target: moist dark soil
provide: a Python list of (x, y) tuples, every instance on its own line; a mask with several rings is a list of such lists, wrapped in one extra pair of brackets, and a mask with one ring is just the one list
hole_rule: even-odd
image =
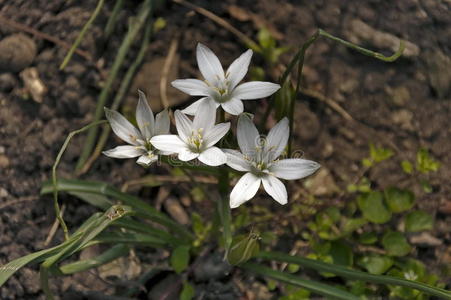
[[(291, 50), (280, 58), (280, 64), (285, 65), (298, 47), (319, 28), (388, 55), (392, 54), (398, 37), (408, 41), (406, 55), (391, 64), (370, 58), (325, 39), (321, 39), (311, 47), (306, 58), (303, 85), (306, 90), (298, 100), (295, 125), (296, 145), (306, 158), (318, 161), (329, 174), (324, 184), (327, 191), (318, 197), (324, 206), (339, 204), (347, 200), (329, 191), (336, 186), (343, 189), (361, 175), (361, 159), (368, 156), (368, 144), (372, 143), (395, 150), (395, 158), (379, 165), (367, 174), (376, 189), (394, 185), (413, 189), (418, 194), (417, 205), (434, 216), (436, 225), (432, 235), (440, 241), (439, 245), (430, 245), (415, 252), (414, 256), (423, 261), (431, 272), (451, 262), (451, 253), (449, 225), (451, 220), (451, 169), (451, 58), (451, 33), (450, 2), (445, 0), (414, 0), (392, 1), (364, 0), (352, 1), (330, 0), (304, 1), (192, 1), (228, 21), (249, 37), (255, 39), (259, 28), (265, 24), (277, 38), (279, 45), (290, 46)], [(97, 99), (126, 30), (129, 18), (138, 13), (140, 1), (126, 1), (112, 35), (107, 39), (104, 34), (104, 28), (115, 2), (108, 1), (78, 48), (92, 55), (92, 61), (75, 54), (63, 72), (58, 68), (68, 50), (58, 44), (6, 24), (2, 19), (6, 18), (70, 44), (74, 41), (96, 6), (96, 1), (0, 0), (0, 264), (58, 243), (64, 239), (59, 230), (46, 247), (45, 243), (55, 219), (51, 197), (39, 195), (41, 184), (50, 177), (52, 164), (68, 133), (89, 123), (93, 117)], [(179, 44), (169, 80), (199, 76), (195, 60), (195, 44), (202, 42), (212, 49), (226, 66), (247, 49), (242, 42), (226, 29), (209, 19), (168, 0), (153, 14), (166, 20), (166, 26), (153, 35), (146, 57), (132, 84), (123, 111), (133, 111), (137, 97), (136, 88), (144, 89), (155, 112), (160, 110), (159, 75), (171, 43), (177, 37)], [(152, 172), (164, 174), (166, 170), (156, 167), (143, 169), (131, 160), (115, 160), (100, 156), (82, 178), (101, 180), (118, 186)], [(112, 293), (112, 285), (94, 273), (52, 280), (52, 290), (63, 299), (102, 299), (102, 294), (88, 292)], [(36, 265), (19, 270), (0, 290), (0, 299), (43, 299)], [(401, 171), (399, 164), (404, 158), (413, 161), (419, 148), (426, 148), (442, 167), (428, 178), (433, 190), (429, 195), (419, 191), (415, 181)], [(210, 299), (252, 299), (231, 279), (220, 278), (213, 282), (200, 284), (209, 296), (221, 292)], [(60, 200), (65, 206), (64, 218), (71, 229), (79, 225), (96, 210), (77, 199), (62, 195)], [(59, 168), (59, 176), (71, 178), (84, 141), (84, 136), (74, 138)], [(24, 80), (24, 69), (34, 68), (47, 92), (40, 97), (32, 95)], [(282, 219), (289, 206), (278, 206), (263, 194), (253, 201), (271, 208), (276, 219)], [(192, 100), (168, 86), (168, 93), (173, 108), (184, 107)], [(160, 188), (141, 188), (132, 190), (150, 203), (155, 203)], [(267, 101), (246, 101), (246, 110), (262, 115)], [(120, 79), (133, 61), (139, 47), (138, 42), (131, 49), (119, 74)], [(212, 203), (183, 208), (189, 214), (198, 209), (210, 210)], [(255, 54), (251, 65), (263, 66), (263, 59)], [(289, 190), (295, 191), (302, 181), (289, 183)], [(193, 203), (189, 196), (182, 196), (180, 203)], [(119, 140), (111, 136), (107, 147), (117, 144)], [(258, 283), (246, 278), (245, 282), (254, 288)], [(269, 74), (268, 80), (277, 81), (277, 73)], [(269, 116), (268, 129), (275, 121), (274, 116)], [(336, 104), (344, 109), (337, 113)]]

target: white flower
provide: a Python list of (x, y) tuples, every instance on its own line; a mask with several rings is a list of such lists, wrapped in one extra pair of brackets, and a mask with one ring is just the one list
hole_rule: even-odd
[(176, 110), (174, 114), (178, 135), (162, 135), (154, 136), (150, 141), (153, 146), (160, 150), (178, 153), (178, 158), (182, 161), (189, 161), (197, 158), (205, 164), (212, 166), (216, 166), (224, 164), (227, 158), (224, 152), (218, 148), (213, 146), (230, 130), (230, 123), (222, 123), (215, 125), (215, 120), (216, 116), (215, 112), (216, 108), (212, 102), (206, 102), (199, 106), (193, 121), (180, 111)]
[(268, 82), (254, 81), (237, 85), (243, 79), (247, 72), (253, 52), (249, 49), (234, 61), (230, 66), (225, 73), (219, 60), (215, 54), (207, 47), (200, 43), (197, 46), (196, 53), (198, 66), (205, 80), (203, 81), (196, 79), (183, 79), (172, 81), (172, 86), (192, 96), (206, 96), (183, 110), (184, 113), (194, 115), (200, 103), (207, 101), (212, 101), (218, 107), (220, 104), (224, 110), (230, 114), (237, 115), (244, 111), (242, 100), (246, 100), (263, 98), (271, 95), (279, 89), (280, 85)]
[(165, 110), (156, 115), (155, 119), (152, 111), (148, 103), (145, 95), (142, 91), (138, 91), (139, 95), (139, 101), (136, 110), (136, 119), (139, 130), (129, 122), (126, 118), (116, 111), (105, 108), (105, 113), (113, 131), (117, 136), (130, 145), (116, 146), (118, 147), (103, 152), (104, 155), (115, 158), (130, 158), (139, 157), (137, 163), (144, 166), (148, 166), (158, 159), (158, 151), (154, 149), (150, 141), (153, 136), (169, 133), (170, 123), (168, 112), (169, 111)]
[(272, 198), (281, 204), (287, 204), (287, 192), (284, 185), (278, 178), (289, 180), (299, 179), (311, 175), (321, 166), (317, 163), (309, 160), (295, 158), (278, 160), (277, 158), (282, 154), (288, 141), (289, 133), (288, 119), (284, 118), (272, 128), (266, 138), (262, 138), (251, 120), (248, 116), (243, 114), (238, 118), (237, 132), (237, 136), (240, 152), (236, 150), (225, 149), (227, 157), (227, 165), (236, 170), (246, 172), (239, 180), (233, 189), (230, 195), (230, 207), (235, 208), (252, 198), (257, 192), (262, 182), (265, 190)]

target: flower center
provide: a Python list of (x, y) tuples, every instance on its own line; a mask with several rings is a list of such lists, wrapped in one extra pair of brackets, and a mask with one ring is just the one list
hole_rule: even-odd
[(254, 155), (244, 155), (244, 159), (246, 159), (252, 166), (256, 175), (258, 175), (262, 176), (268, 173), (268, 169), (270, 165), (270, 163), (267, 158), (267, 154), (263, 147), (257, 146), (256, 148), (255, 146), (255, 151)]
[(208, 86), (216, 92), (214, 96), (214, 100), (220, 103), (222, 103), (226, 102), (230, 100), (230, 82), (227, 78), (227, 74), (226, 77), (222, 79), (218, 75), (216, 81), (213, 83), (206, 81), (205, 81)]
[(190, 150), (194, 152), (201, 152), (203, 144), (203, 128), (198, 128), (200, 129), (194, 130), (192, 131), (191, 135), (188, 139), (189, 147), (190, 145)]

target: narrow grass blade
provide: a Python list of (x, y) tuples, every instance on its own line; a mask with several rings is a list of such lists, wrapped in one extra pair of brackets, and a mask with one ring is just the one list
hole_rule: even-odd
[(95, 207), (97, 207), (103, 210), (105, 210), (115, 204), (105, 196), (100, 194), (81, 192), (69, 192), (69, 194), (74, 196)]
[(42, 263), (42, 267), (48, 269), (58, 262), (71, 255), (79, 251), (88, 243), (92, 240), (104, 230), (113, 222), (117, 219), (130, 214), (131, 212), (131, 208), (125, 206), (115, 205), (103, 214), (96, 214), (92, 217), (86, 222), (79, 229), (76, 233), (81, 233), (81, 237), (74, 243), (62, 249), (54, 255), (48, 258)]
[(166, 241), (156, 237), (146, 234), (135, 233), (129, 232), (104, 232), (98, 236), (95, 240), (104, 243), (120, 243), (138, 245), (143, 245), (155, 247), (162, 247), (167, 246)]
[(77, 242), (81, 237), (81, 233), (75, 234), (70, 237), (70, 239), (59, 245), (48, 249), (43, 250), (33, 253), (27, 255), (16, 259), (6, 264), (7, 265), (0, 266), (0, 287), (17, 271), (24, 266), (31, 263), (35, 263), (40, 262), (54, 255), (63, 249)]
[(113, 226), (118, 226), (118, 227), (144, 234), (154, 236), (163, 240), (169, 245), (174, 246), (179, 246), (187, 243), (179, 239), (178, 239), (168, 232), (160, 229), (155, 228), (148, 224), (144, 223), (141, 221), (137, 221), (130, 218), (123, 218), (118, 220), (113, 223)]
[[(121, 192), (115, 188), (105, 183), (79, 180), (70, 180), (60, 179), (57, 184), (57, 191), (94, 193), (103, 195), (114, 198), (120, 201), (124, 204), (132, 207), (137, 215), (148, 219), (163, 225), (177, 234), (186, 241), (191, 241), (193, 237), (192, 233), (188, 231), (185, 227), (174, 221), (145, 202), (136, 197)], [(44, 184), (41, 190), (41, 194), (45, 194), (53, 191), (53, 187), (49, 187), (49, 183), (44, 183)]]
[(105, 0), (99, 0), (97, 6), (89, 19), (80, 32), (76, 40), (70, 49), (59, 68), (61, 70), (63, 70), (70, 60), (73, 54), (82, 40), (85, 34), (100, 12), (104, 4)]
[(305, 288), (313, 292), (323, 296), (330, 297), (333, 299), (354, 300), (358, 300), (360, 298), (348, 292), (323, 283), (318, 282), (310, 280), (302, 279), (297, 276), (282, 272), (273, 270), (272, 269), (258, 264), (252, 263), (246, 263), (241, 266), (241, 268), (251, 272), (262, 276), (267, 277), (284, 282), (290, 284)]
[(260, 252), (257, 257), (270, 260), (282, 261), (283, 262), (297, 264), (307, 268), (313, 269), (319, 272), (328, 272), (347, 278), (381, 284), (387, 284), (407, 287), (419, 290), (427, 294), (445, 299), (451, 299), (451, 292), (422, 283), (395, 277), (382, 275), (375, 275), (350, 269), (336, 265), (322, 262), (297, 256), (291, 256), (287, 254), (278, 252)]
[(84, 271), (90, 269), (95, 268), (110, 262), (120, 257), (127, 255), (129, 251), (129, 249), (126, 245), (122, 244), (118, 244), (107, 250), (103, 253), (96, 257), (91, 259), (83, 260), (61, 266), (59, 269), (60, 273), (66, 275)]

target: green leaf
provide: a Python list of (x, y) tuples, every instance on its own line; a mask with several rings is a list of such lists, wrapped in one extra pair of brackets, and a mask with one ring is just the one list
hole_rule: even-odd
[(303, 279), (297, 276), (282, 272), (273, 270), (273, 269), (257, 264), (249, 263), (245, 263), (241, 268), (262, 276), (267, 277), (304, 288), (312, 292), (317, 294), (335, 299), (358, 300), (359, 298), (346, 291), (342, 290), (326, 284), (314, 281)]
[(190, 254), (189, 255), (190, 247), (188, 246), (179, 246), (173, 250), (170, 260), (171, 265), (175, 272), (179, 274), (185, 270), (189, 264)]
[(115, 204), (111, 201), (105, 196), (98, 194), (93, 193), (81, 192), (73, 191), (75, 192), (70, 192), (68, 193), (82, 200), (91, 205), (99, 208), (103, 210), (105, 210)]
[(359, 236), (359, 242), (366, 245), (373, 244), (378, 240), (377, 236), (375, 232), (365, 232)]
[(382, 244), (387, 251), (388, 255), (395, 256), (404, 256), (408, 254), (411, 250), (411, 247), (402, 233), (393, 231), (389, 231), (383, 236), (382, 240)]
[(71, 274), (84, 271), (89, 269), (98, 267), (114, 260), (122, 256), (127, 255), (129, 251), (128, 247), (123, 244), (118, 244), (107, 250), (103, 253), (95, 258), (84, 260), (79, 261), (72, 263), (67, 264), (60, 267), (59, 270), (62, 274)]
[(422, 179), (421, 181), (420, 179), (420, 184), (423, 189), (424, 192), (427, 193), (432, 193), (433, 189), (430, 183), (426, 180)]
[[(184, 240), (189, 241), (193, 238), (192, 234), (185, 227), (174, 221), (166, 215), (140, 199), (131, 195), (124, 193), (113, 187), (105, 183), (92, 181), (59, 179), (57, 182), (57, 187), (58, 191), (63, 191), (71, 193), (75, 192), (78, 193), (87, 193), (98, 194), (117, 199), (122, 203), (130, 206), (134, 208), (135, 214), (165, 226), (177, 234), (181, 236)], [(41, 194), (53, 193), (53, 186), (51, 181), (46, 181), (41, 188)]]
[(379, 275), (385, 273), (393, 264), (393, 259), (389, 257), (385, 256), (375, 255), (371, 255), (369, 256), (365, 256), (360, 259), (359, 258), (358, 264), (363, 267), (371, 274)]
[(48, 258), (42, 263), (42, 267), (47, 269), (51, 267), (56, 263), (68, 257), (81, 250), (88, 245), (113, 222), (118, 219), (125, 216), (130, 215), (132, 212), (131, 208), (127, 206), (115, 205), (108, 210), (104, 213), (97, 213), (92, 216), (81, 226), (77, 230), (74, 234), (81, 233), (80, 239), (75, 243), (63, 249), (56, 254)]
[(341, 215), (340, 211), (337, 207), (333, 206), (329, 207), (325, 210), (326, 214), (330, 217), (333, 222), (337, 222), (341, 219)]
[(284, 117), (289, 115), (290, 108), (290, 104), (294, 96), (294, 90), (292, 85), (290, 81), (287, 81), (274, 95), (274, 101), (275, 113), (276, 119), (280, 119)]
[(438, 170), (440, 166), (440, 163), (432, 158), (427, 150), (428, 149), (420, 149), (417, 153), (416, 161), (417, 165), (416, 166), (418, 171), (426, 174), (430, 172), (434, 172)]
[(300, 267), (299, 265), (295, 264), (289, 264), (287, 268), (288, 272), (291, 273), (295, 273), (299, 271)]
[(79, 233), (73, 235), (66, 241), (60, 245), (33, 253), (27, 255), (16, 259), (10, 262), (5, 265), (0, 266), (0, 286), (2, 286), (13, 274), (24, 266), (28, 264), (33, 263), (40, 262), (56, 254), (63, 249), (70, 246), (75, 243), (79, 241), (82, 235), (83, 234)]
[(392, 150), (387, 148), (377, 147), (372, 144), (370, 144), (370, 158), (376, 163), (378, 163), (388, 159), (394, 155), (392, 154), (394, 154)]
[(406, 231), (411, 232), (416, 232), (433, 229), (434, 221), (432, 216), (423, 211), (414, 211), (405, 216), (405, 227)]
[(298, 289), (298, 287), (294, 292), (290, 292), (290, 294), (285, 296), (280, 297), (278, 300), (302, 300), (302, 299), (306, 300), (310, 299), (310, 294), (311, 294), (309, 290), (301, 288), (302, 289)]
[(259, 30), (257, 37), (259, 43), (262, 48), (271, 49), (269, 48), (273, 48), (276, 46), (276, 42), (269, 31), (265, 28), (263, 28)]
[(395, 187), (391, 187), (384, 190), (385, 199), (388, 207), (392, 213), (399, 213), (408, 210), (412, 208), (415, 202), (415, 198), (414, 194), (410, 191), (401, 189)]
[(414, 167), (413, 167), (412, 163), (408, 162), (410, 161), (404, 160), (401, 162), (401, 166), (403, 170), (406, 174), (412, 174), (413, 172)]
[[(291, 255), (279, 252), (271, 252), (261, 251), (257, 257), (262, 259), (280, 261), (278, 262), (294, 263), (298, 264), (305, 268), (313, 269), (319, 272), (329, 272), (346, 278), (381, 284), (389, 284), (403, 286), (419, 290), (433, 296), (445, 299), (451, 299), (451, 292), (422, 283), (395, 277), (369, 274), (368, 273), (350, 269), (345, 267), (323, 262), (298, 256), (291, 256)], [(387, 257), (388, 260), (392, 261), (392, 258)]]
[(352, 248), (347, 244), (343, 241), (333, 241), (335, 242), (331, 242), (331, 246), (329, 254), (332, 258), (334, 264), (346, 266), (352, 266), (353, 264), (353, 255)]
[(260, 250), (259, 240), (260, 238), (258, 234), (250, 232), (248, 236), (236, 236), (233, 240), (231, 246), (227, 255), (227, 261), (232, 265), (236, 265), (241, 264), (247, 261), (253, 257), (257, 255)]
[(190, 300), (194, 298), (195, 294), (195, 290), (194, 288), (189, 282), (185, 281), (183, 284), (183, 288), (180, 295), (180, 300)]
[(349, 234), (368, 223), (368, 221), (363, 218), (347, 218), (342, 221), (341, 228), (344, 233), (345, 234)]
[(377, 191), (376, 191), (360, 195), (357, 199), (357, 201), (359, 208), (362, 212), (363, 216), (368, 220), (374, 223), (380, 224), (388, 222), (391, 218), (391, 213), (384, 204), (383, 199), (382, 193)]

